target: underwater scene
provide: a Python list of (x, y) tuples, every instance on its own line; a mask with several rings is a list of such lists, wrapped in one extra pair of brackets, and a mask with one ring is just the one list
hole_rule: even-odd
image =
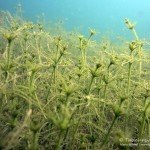
[(150, 150), (150, 0), (40, 0), (0, 0), (0, 150)]

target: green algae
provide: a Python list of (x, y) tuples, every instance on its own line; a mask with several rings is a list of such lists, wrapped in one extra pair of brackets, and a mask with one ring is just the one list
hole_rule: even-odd
[(0, 120), (0, 143), (1, 149), (71, 149), (75, 150), (82, 149), (126, 149), (133, 146), (129, 139), (141, 139), (137, 144), (137, 148), (142, 149), (144, 144), (148, 150), (148, 143), (143, 143), (142, 139), (149, 139), (150, 133), (149, 95), (150, 86), (149, 77), (149, 52), (145, 50), (145, 46), (148, 50), (148, 42), (142, 41), (138, 36), (134, 26), (129, 20), (125, 20), (128, 29), (132, 31), (136, 38), (121, 45), (116, 45), (109, 40), (98, 42), (91, 39), (96, 34), (95, 30), (90, 29), (88, 38), (76, 33), (61, 32), (64, 34), (55, 34), (48, 31), (40, 24), (35, 24), (22, 20), (18, 20), (9, 14), (5, 14), (3, 23), (0, 27), (0, 38), (1, 42), (0, 51), (0, 109), (1, 113)]

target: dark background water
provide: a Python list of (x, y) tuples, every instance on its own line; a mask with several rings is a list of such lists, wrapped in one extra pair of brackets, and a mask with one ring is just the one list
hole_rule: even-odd
[(123, 22), (126, 17), (132, 20), (137, 23), (137, 30), (141, 37), (150, 38), (150, 0), (0, 0), (0, 10), (7, 10), (14, 13), (16, 8), (17, 4), (21, 3), (23, 10), (23, 16), (27, 19), (36, 22), (39, 16), (44, 16), (46, 22), (50, 21), (52, 22), (63, 21), (64, 25), (67, 30), (71, 30), (75, 28), (79, 28), (82, 32), (86, 33), (89, 28), (94, 28), (103, 34), (107, 32), (111, 33), (112, 31), (116, 36), (120, 35), (127, 36), (128, 34)]

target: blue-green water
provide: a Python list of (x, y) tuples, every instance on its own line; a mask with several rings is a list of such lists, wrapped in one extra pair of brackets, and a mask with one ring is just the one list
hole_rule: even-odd
[(19, 2), (22, 6), (23, 10), (23, 16), (27, 19), (35, 22), (38, 20), (38, 16), (44, 16), (46, 22), (50, 21), (52, 22), (63, 21), (64, 25), (67, 30), (71, 30), (75, 28), (79, 28), (82, 31), (86, 33), (89, 27), (98, 30), (101, 34), (108, 32), (112, 33), (113, 32), (116, 36), (120, 35), (124, 36), (127, 32), (123, 22), (125, 18), (129, 18), (137, 23), (137, 30), (140, 36), (144, 38), (150, 38), (150, 0), (0, 0), (0, 10), (7, 10), (13, 13), (15, 12), (15, 8)]

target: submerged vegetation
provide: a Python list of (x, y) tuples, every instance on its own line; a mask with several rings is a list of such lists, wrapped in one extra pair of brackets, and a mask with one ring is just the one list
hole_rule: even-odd
[(15, 18), (8, 13), (4, 13), (0, 26), (0, 114), (0, 149), (29, 149), (33, 150), (42, 149), (47, 149), (82, 150), (87, 149), (97, 150), (106, 149), (148, 149), (150, 145), (150, 84), (149, 80), (150, 75), (149, 60), (149, 42), (141, 40), (138, 36), (134, 25), (130, 20), (126, 19), (125, 24), (134, 37), (133, 41), (125, 42), (120, 45), (114, 45), (111, 41), (102, 39), (98, 42), (92, 40), (97, 31), (91, 29), (88, 37), (75, 33), (61, 32), (58, 34), (46, 31), (40, 23), (36, 24), (30, 23), (23, 20), (19, 20)]

